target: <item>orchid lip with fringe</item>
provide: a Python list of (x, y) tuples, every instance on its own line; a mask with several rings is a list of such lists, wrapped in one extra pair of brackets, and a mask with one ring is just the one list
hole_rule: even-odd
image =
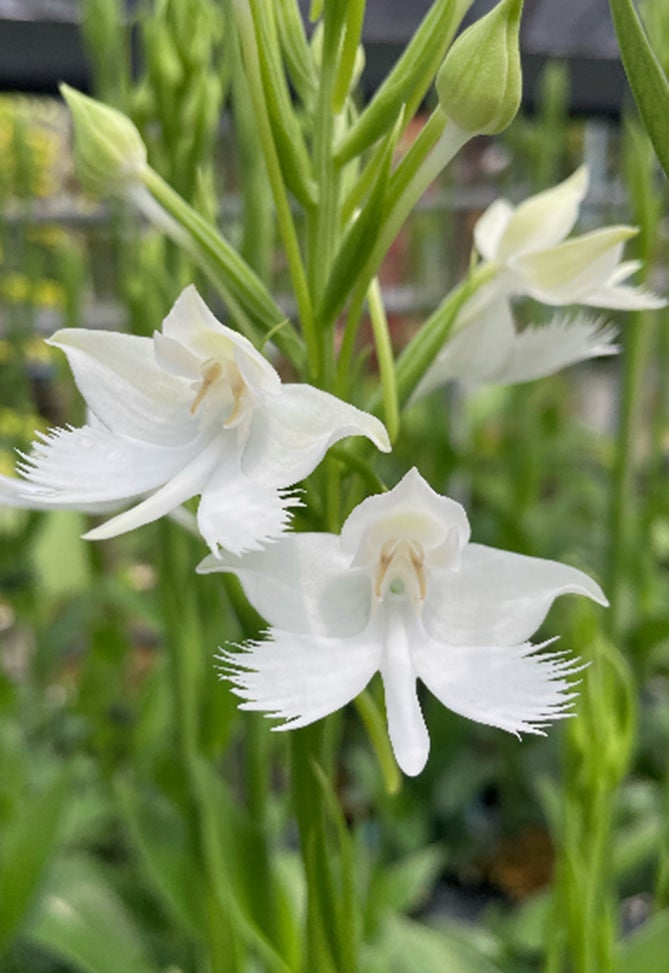
[(587, 313), (573, 315), (558, 313), (546, 324), (530, 325), (519, 331), (516, 326), (509, 302), (504, 299), (496, 303), (483, 306), (469, 318), (465, 307), (461, 326), (444, 346), (424, 375), (412, 396), (415, 401), (450, 381), (456, 380), (470, 387), (519, 384), (548, 376), (570, 366), (590, 359), (615, 355), (620, 351), (617, 341), (618, 329), (600, 316)]
[(135, 504), (84, 535), (90, 540), (113, 537), (169, 514), (193, 496), (200, 495), (196, 526), (215, 555), (222, 547), (234, 553), (256, 550), (277, 538), (289, 526), (291, 510), (301, 502), (290, 489), (311, 473), (331, 445), (350, 435), (364, 435), (383, 451), (391, 449), (385, 428), (378, 419), (308, 384), (284, 384), (271, 364), (243, 336), (219, 323), (192, 285), (184, 290), (154, 338), (70, 328), (56, 333), (50, 342), (64, 351), (89, 409), (89, 421), (81, 428), (66, 426), (39, 436), (29, 455), (22, 455), (17, 468), (23, 480), (11, 481), (0, 499), (15, 505), (100, 511), (129, 503)]
[(551, 722), (568, 716), (575, 693), (574, 677), (583, 667), (564, 652), (543, 652), (549, 641), (536, 645), (529, 642), (557, 596), (575, 592), (606, 606), (607, 601), (598, 585), (583, 572), (558, 562), (524, 556), (471, 543), (468, 519), (460, 503), (435, 493), (413, 468), (391, 492), (366, 499), (350, 514), (339, 535), (310, 533), (287, 535), (261, 553), (204, 559), (198, 571), (236, 573), (250, 602), (271, 626), (264, 640), (220, 650), (221, 677), (231, 682), (245, 709), (257, 710), (284, 721), (276, 730), (287, 730), (307, 725), (346, 705), (379, 671), (383, 683), (390, 740), (399, 766), (407, 775), (419, 774), (428, 759), (429, 738), (417, 694), (418, 679), (448, 708), (472, 720), (515, 733), (542, 734)]

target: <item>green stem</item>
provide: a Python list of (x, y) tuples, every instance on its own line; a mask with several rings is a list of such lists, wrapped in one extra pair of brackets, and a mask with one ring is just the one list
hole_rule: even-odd
[(245, 0), (233, 0), (233, 7), (245, 64), (248, 84), (255, 115), (259, 138), (262, 147), (275, 205), (279, 230), (283, 242), (303, 333), (306, 342), (310, 376), (319, 376), (321, 370), (320, 351), (311, 297), (290, 205), (274, 140), (264, 93), (256, 39), (251, 12)]
[[(199, 703), (202, 678), (202, 658), (200, 650), (200, 628), (194, 591), (189, 593), (188, 585), (184, 588), (184, 579), (192, 573), (193, 568), (189, 561), (189, 551), (192, 545), (190, 537), (181, 533), (177, 526), (163, 519), (159, 524), (161, 549), (161, 569), (159, 573), (161, 601), (170, 663), (170, 671), (179, 747), (186, 769), (191, 764), (199, 750)], [(177, 608), (174, 596), (175, 591), (183, 591), (184, 597)]]
[(612, 641), (619, 642), (629, 613), (629, 586), (634, 572), (630, 559), (639, 525), (639, 500), (635, 486), (635, 463), (634, 448), (639, 427), (642, 385), (652, 334), (643, 313), (635, 313), (625, 328), (622, 385), (617, 431), (617, 445), (614, 463), (611, 508), (611, 545), (607, 591), (611, 606), (608, 619)]
[(306, 938), (304, 973), (318, 970), (327, 973), (336, 973), (337, 941), (335, 892), (326, 840), (324, 803), (322, 789), (319, 785), (313, 767), (314, 762), (323, 767), (325, 748), (325, 720), (295, 731), (291, 735), (292, 771), (291, 776), (293, 800), (300, 838), (300, 843), (307, 885)]
[(354, 291), (350, 302), (343, 331), (343, 337), (338, 359), (335, 392), (339, 397), (344, 399), (348, 398), (352, 367), (357, 337), (365, 302), (366, 292), (361, 286), (357, 286)]
[(355, 698), (355, 705), (359, 715), (362, 720), (378, 760), (387, 793), (391, 795), (397, 794), (401, 787), (401, 776), (392, 749), (388, 735), (386, 723), (369, 690), (365, 690)]
[[(471, 133), (466, 133), (450, 122), (438, 108), (430, 118), (416, 143), (391, 176), (384, 204), (385, 215), (370, 246), (367, 257), (356, 276), (354, 286), (356, 295), (364, 294), (408, 216), (425, 191), (462, 146), (471, 138)], [(347, 298), (344, 294), (332, 310), (337, 311)]]

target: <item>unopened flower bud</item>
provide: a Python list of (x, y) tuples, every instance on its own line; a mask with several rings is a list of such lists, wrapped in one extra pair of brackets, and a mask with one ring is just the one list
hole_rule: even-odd
[(464, 131), (479, 134), (497, 134), (506, 128), (514, 118), (520, 106), (522, 83), (519, 48), (519, 29), (523, 0), (501, 0), (492, 11), (469, 27), (455, 42), (448, 54), (437, 77), (436, 85), (441, 107), (448, 118)]
[(62, 84), (60, 89), (72, 115), (74, 130), (74, 151), (78, 175), (84, 187), (95, 195), (123, 194), (126, 189), (140, 181), (147, 164), (147, 154), (146, 147), (138, 130), (131, 120), (121, 112)]

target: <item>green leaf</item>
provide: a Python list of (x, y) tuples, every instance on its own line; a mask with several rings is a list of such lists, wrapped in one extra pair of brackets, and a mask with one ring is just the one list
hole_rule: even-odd
[[(392, 127), (403, 105), (410, 105), (414, 111), (434, 79), (454, 35), (472, 0), (437, 0), (428, 12), (404, 52), (371, 101), (335, 150), (335, 157), (338, 164), (343, 165), (364, 151)], [(412, 111), (407, 113), (407, 122), (412, 115)]]
[(158, 973), (158, 969), (146, 952), (140, 932), (100, 870), (84, 858), (62, 861), (54, 872), (47, 893), (41, 899), (28, 929), (28, 937), (42, 946), (74, 964), (80, 969), (89, 973)]
[(277, 0), (276, 7), (277, 27), (286, 64), (291, 80), (302, 102), (308, 103), (317, 91), (317, 78), (311, 53), (305, 34), (303, 22), (297, 4), (292, 0)]
[(68, 794), (69, 772), (61, 772), (46, 789), (36, 796), (25, 795), (18, 818), (11, 820), (4, 825), (5, 835), (2, 841), (0, 875), (0, 950), (8, 944), (22, 922), (37, 891), (47, 865), (56, 845), (61, 821)]
[(348, 227), (335, 257), (318, 313), (319, 321), (331, 322), (339, 313), (366, 266), (366, 259), (373, 247), (383, 222), (386, 210), (386, 199), (394, 151), (399, 137), (403, 122), (403, 111), (401, 111), (385, 144), (384, 149), (368, 199), (354, 222)]
[(360, 934), (359, 905), (356, 884), (355, 854), (353, 843), (341, 806), (328, 777), (320, 765), (314, 762), (313, 770), (324, 797), (324, 801), (327, 817), (331, 820), (336, 837), (339, 891), (335, 904), (335, 915), (337, 924), (338, 968), (341, 972), (357, 970)]
[(279, 42), (272, 7), (252, 0), (250, 4), (256, 35), (258, 54), (267, 109), (274, 137), (277, 153), (286, 185), (305, 208), (311, 208), (317, 204), (318, 191), (314, 181), (309, 157), (279, 54)]
[(121, 808), (133, 843), (140, 855), (148, 876), (156, 890), (166, 904), (175, 920), (191, 933), (205, 938), (207, 934), (206, 921), (206, 895), (203, 878), (197, 867), (197, 863), (189, 838), (187, 823), (181, 817), (176, 807), (157, 794), (138, 793), (128, 782), (122, 782), (117, 787)]
[(630, 971), (659, 970), (664, 969), (669, 953), (669, 909), (665, 909), (652, 917), (637, 931), (624, 940), (619, 946), (613, 964), (612, 973), (630, 973)]
[(428, 846), (410, 854), (398, 862), (378, 870), (373, 879), (370, 891), (370, 907), (379, 912), (407, 912), (422, 906), (432, 890), (435, 881), (443, 866), (444, 852), (436, 846)]
[(625, 70), (638, 108), (659, 160), (669, 179), (669, 83), (652, 48), (641, 20), (631, 0), (610, 0), (611, 11)]
[(262, 959), (267, 970), (286, 973), (298, 965), (299, 936), (296, 916), (292, 913), (286, 893), (278, 880), (266, 833), (244, 810), (233, 802), (224, 781), (206, 761), (196, 759), (191, 766), (193, 784), (197, 789), (197, 799), (203, 819), (201, 827), (211, 886), (222, 910), (226, 911), (237, 933), (250, 949)]

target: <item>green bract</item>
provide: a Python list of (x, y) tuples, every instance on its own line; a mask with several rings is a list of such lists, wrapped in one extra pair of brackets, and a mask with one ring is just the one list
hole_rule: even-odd
[(522, 82), (519, 49), (519, 29), (523, 0), (502, 0), (493, 10), (466, 30), (451, 48), (437, 77), (436, 85), (441, 107), (445, 114), (462, 129), (468, 132), (491, 135), (501, 132), (511, 123), (520, 106)]

